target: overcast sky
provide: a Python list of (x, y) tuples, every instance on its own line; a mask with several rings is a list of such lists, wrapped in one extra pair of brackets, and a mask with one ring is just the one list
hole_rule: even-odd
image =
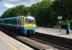
[(30, 6), (35, 3), (42, 1), (40, 0), (0, 0), (0, 15), (1, 15), (9, 8), (10, 8), (20, 5)]

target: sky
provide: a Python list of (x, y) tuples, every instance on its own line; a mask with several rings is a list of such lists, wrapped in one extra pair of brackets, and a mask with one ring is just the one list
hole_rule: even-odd
[(0, 0), (0, 17), (7, 9), (20, 5), (24, 5), (29, 7), (30, 6), (35, 3), (42, 1), (40, 0)]

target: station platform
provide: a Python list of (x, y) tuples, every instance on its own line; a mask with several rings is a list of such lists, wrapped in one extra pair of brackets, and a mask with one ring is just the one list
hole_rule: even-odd
[(0, 50), (34, 50), (28, 46), (23, 44), (20, 42), (16, 40), (11, 37), (10, 37), (2, 32), (1, 30), (0, 33)]
[(37, 30), (35, 31), (40, 33), (52, 35), (65, 38), (72, 39), (72, 29), (71, 32), (68, 34), (66, 34), (66, 30), (62, 29), (61, 28), (61, 33), (59, 29), (49, 28), (39, 27), (36, 29)]

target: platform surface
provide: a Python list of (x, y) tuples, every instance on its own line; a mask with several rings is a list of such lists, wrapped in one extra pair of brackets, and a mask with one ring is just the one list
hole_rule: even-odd
[(33, 49), (26, 45), (25, 45), (22, 43), (18, 41), (7, 35), (1, 31), (0, 32), (0, 50), (33, 50)]
[(35, 31), (40, 33), (52, 35), (60, 37), (72, 39), (72, 29), (71, 32), (68, 34), (66, 34), (66, 30), (62, 29), (61, 28), (61, 33), (59, 29), (49, 28), (39, 27), (36, 29), (37, 30)]
[(0, 36), (0, 50), (14, 50), (14, 48), (10, 47), (9, 43), (8, 45), (7, 42), (4, 41), (6, 40), (3, 40)]

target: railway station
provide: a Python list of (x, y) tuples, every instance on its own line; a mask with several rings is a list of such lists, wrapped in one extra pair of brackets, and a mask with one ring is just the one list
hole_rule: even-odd
[[(25, 37), (19, 37), (21, 36), (17, 37), (16, 38), (23, 41), (24, 39), (25, 41), (25, 42), (33, 46), (33, 47), (31, 47), (18, 41), (19, 40), (16, 40), (8, 35), (1, 31), (0, 32), (0, 41), (1, 39), (0, 44), (0, 49), (3, 50), (34, 50), (34, 46), (35, 47), (41, 49), (46, 49), (50, 50), (48, 49), (55, 50), (53, 49), (57, 50), (59, 49), (52, 46), (50, 46), (54, 44), (47, 44), (49, 45), (38, 43), (40, 42), (36, 42)], [(49, 35), (52, 36), (56, 36), (56, 39), (57, 37), (60, 38), (58, 37), (65, 38), (71, 40), (72, 40), (72, 34), (67, 35), (65, 34), (65, 30), (62, 30), (60, 33), (58, 29), (47, 28), (39, 27), (36, 31), (41, 34), (47, 34), (49, 37)], [(65, 48), (63, 49), (68, 49), (66, 48)], [(59, 32), (59, 33), (58, 34), (58, 32)], [(31, 36), (31, 38), (32, 38), (32, 37)], [(46, 36), (46, 38), (47, 38), (47, 37)], [(57, 39), (57, 40), (58, 40), (59, 39)]]
[(72, 9), (71, 11), (72, 7), (72, 0), (0, 0), (0, 50), (72, 50)]

